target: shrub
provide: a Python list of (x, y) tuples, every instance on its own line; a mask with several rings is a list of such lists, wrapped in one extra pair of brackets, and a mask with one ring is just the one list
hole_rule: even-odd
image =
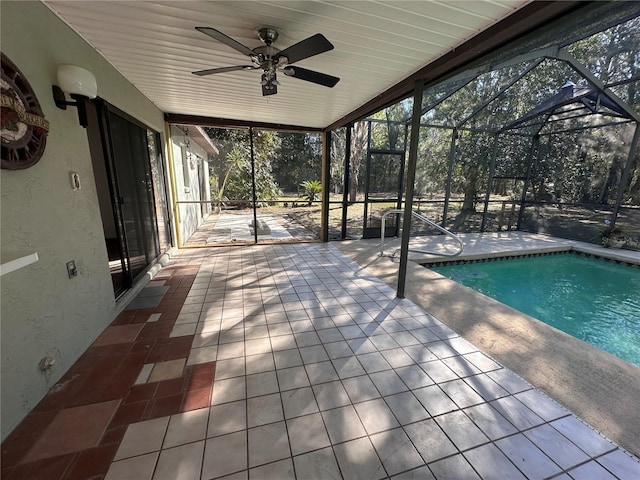
[(307, 180), (302, 183), (301, 186), (303, 189), (303, 195), (308, 201), (308, 205), (311, 206), (313, 201), (317, 201), (322, 191), (322, 183), (316, 180), (310, 180), (312, 181)]

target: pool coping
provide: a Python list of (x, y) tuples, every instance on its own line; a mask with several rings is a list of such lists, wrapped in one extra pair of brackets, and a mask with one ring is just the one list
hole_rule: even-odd
[[(568, 408), (602, 434), (636, 456), (640, 456), (640, 418), (637, 414), (637, 400), (640, 396), (640, 368), (573, 337), (538, 320), (440, 275), (421, 264), (441, 261), (443, 257), (411, 253), (407, 268), (406, 297), (420, 306), (492, 357)], [(517, 255), (572, 250), (640, 265), (640, 252), (620, 251), (551, 237), (514, 232), (514, 235), (487, 236), (491, 243), (504, 238), (506, 247), (502, 250), (490, 252), (475, 249), (452, 260), (492, 258)], [(379, 240), (357, 240), (334, 244), (346, 255), (395, 289), (397, 281), (398, 260), (379, 256)], [(481, 235), (465, 234), (463, 238), (476, 246), (480, 244)]]
[(462, 254), (455, 257), (449, 257), (445, 259), (441, 257), (436, 257), (416, 259), (411, 259), (416, 263), (430, 267), (434, 265), (442, 266), (447, 264), (464, 263), (470, 263), (485, 260), (497, 260), (513, 258), (523, 258), (553, 254), (572, 253), (598, 258), (617, 263), (640, 267), (640, 258), (636, 258), (619, 252), (606, 249), (597, 249), (576, 245), (565, 245), (567, 246), (548, 247), (528, 249), (523, 254), (523, 250), (507, 250), (500, 252), (491, 252), (467, 255)]

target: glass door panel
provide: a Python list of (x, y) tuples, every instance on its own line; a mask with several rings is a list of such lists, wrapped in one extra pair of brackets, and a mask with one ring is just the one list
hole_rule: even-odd
[[(377, 152), (372, 150), (368, 154), (365, 182), (365, 197), (363, 238), (380, 238), (382, 217), (385, 212), (391, 209), (401, 208), (402, 186), (404, 163), (404, 153)], [(399, 216), (390, 216), (385, 226), (385, 237), (398, 235)]]
[(155, 211), (155, 203), (146, 130), (114, 112), (109, 110), (107, 115), (110, 135), (111, 159), (115, 168), (117, 191), (116, 202), (121, 214), (122, 230), (131, 279), (133, 279), (143, 271), (160, 252)]

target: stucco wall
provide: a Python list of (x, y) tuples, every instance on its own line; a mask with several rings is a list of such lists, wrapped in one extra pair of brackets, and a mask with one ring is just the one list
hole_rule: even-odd
[[(204, 172), (208, 172), (207, 152), (195, 142), (187, 138), (181, 130), (172, 125), (171, 130), (171, 146), (173, 156), (177, 197), (178, 201), (193, 201), (210, 200), (210, 191), (202, 191), (198, 174), (198, 161), (204, 162)], [(200, 204), (195, 203), (191, 204), (179, 204), (180, 228), (182, 242), (185, 243), (202, 223), (204, 219), (202, 213), (203, 209)], [(193, 160), (184, 169), (184, 160), (187, 150)], [(189, 148), (184, 147), (188, 142)], [(197, 156), (201, 160), (196, 160)], [(188, 181), (185, 180), (188, 175)]]
[[(2, 170), (0, 174), (1, 190), (1, 250), (3, 263), (17, 255), (38, 252), (40, 262), (1, 277), (1, 367), (2, 439), (6, 436), (112, 320), (118, 309), (113, 294), (96, 190), (85, 129), (79, 126), (75, 108), (62, 111), (54, 106), (50, 86), (56, 82), (57, 64), (72, 63), (86, 68), (95, 74), (98, 84), (98, 95), (158, 131), (163, 129), (163, 113), (40, 2), (12, 2), (3, 0), (0, 4), (2, 50), (26, 76), (34, 89), (50, 126), (45, 154), (38, 164), (26, 170), (16, 171)], [(38, 369), (38, 362), (45, 356), (52, 356), (57, 363), (45, 374)], [(68, 279), (65, 263), (74, 259), (80, 273), (77, 278)], [(71, 187), (70, 172), (79, 172), (83, 189), (74, 192)]]

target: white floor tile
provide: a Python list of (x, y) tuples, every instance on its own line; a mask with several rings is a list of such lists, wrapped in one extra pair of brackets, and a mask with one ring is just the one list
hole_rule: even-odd
[(546, 424), (524, 432), (524, 435), (530, 440), (548, 456), (564, 469), (568, 469), (588, 460), (589, 458), (587, 454), (572, 443), (568, 442), (566, 438), (550, 425)]
[(451, 455), (458, 451), (435, 421), (432, 418), (427, 420), (404, 426), (405, 431), (420, 454), (427, 464)]
[(324, 347), (330, 359), (335, 359), (354, 356), (351, 349), (346, 341), (335, 341), (337, 342), (324, 343)]
[(331, 362), (326, 360), (325, 362), (315, 363), (305, 365), (306, 370), (310, 381), (312, 385), (322, 383), (338, 380), (339, 378)]
[(279, 391), (276, 373), (275, 371), (270, 371), (251, 375), (247, 375), (246, 379), (247, 383), (247, 398), (263, 395), (274, 393)]
[(461, 411), (457, 411), (436, 417), (435, 420), (438, 424), (460, 451), (469, 449), (489, 441), (488, 437)]
[(218, 346), (207, 346), (209, 347), (204, 347), (192, 349), (187, 360), (186, 364), (191, 365), (212, 362), (217, 359)]
[(212, 405), (215, 405), (240, 400), (246, 398), (245, 377), (235, 377), (230, 379), (216, 380), (214, 381), (212, 397)]
[(129, 425), (116, 454), (113, 460), (119, 460), (160, 450), (166, 432), (170, 417), (162, 417), (156, 419), (135, 423)]
[(388, 474), (391, 475), (423, 465), (424, 462), (402, 429), (398, 428), (393, 430), (382, 432), (371, 436), (370, 438)]
[(458, 409), (457, 405), (436, 385), (432, 385), (423, 388), (414, 390), (413, 393), (432, 416), (440, 415)]
[(236, 432), (247, 428), (246, 413), (246, 400), (239, 401), (217, 405), (210, 407), (210, 411), (207, 432), (207, 437), (212, 437)]
[[(291, 456), (285, 423), (281, 422), (253, 428), (248, 430), (249, 446), (249, 466), (253, 467), (290, 457)], [(242, 453), (246, 456), (246, 448)]]
[(350, 398), (352, 403), (356, 403), (377, 398), (381, 396), (373, 383), (367, 375), (344, 379), (342, 383)]
[(434, 382), (439, 383), (445, 382), (453, 380), (458, 379), (458, 376), (445, 364), (441, 360), (428, 361), (430, 362), (421, 363), (420, 366), (430, 377)]
[(303, 364), (307, 364), (321, 362), (330, 360), (328, 356), (322, 345), (315, 345), (311, 346), (301, 346), (299, 350), (303, 360)]
[(500, 414), (488, 404), (482, 404), (464, 409), (464, 413), (472, 419), (472, 420), (492, 441), (516, 433), (518, 430)]
[(196, 330), (197, 323), (188, 323), (184, 324), (175, 324), (169, 336), (171, 338), (175, 337), (186, 336), (195, 334)]
[(387, 361), (393, 368), (397, 368), (415, 364), (414, 360), (401, 348), (395, 348), (393, 349), (385, 350), (381, 352)]
[(479, 404), (486, 402), (477, 392), (461, 379), (451, 381), (439, 384), (439, 386), (460, 408), (464, 408)]
[[(300, 355), (299, 351), (296, 347), (295, 349), (279, 351), (275, 351), (273, 355), (274, 355), (275, 364), (277, 369), (289, 368), (292, 367), (302, 365), (302, 358)], [(281, 336), (276, 338), (282, 338)]]
[(403, 348), (408, 355), (416, 362), (414, 363), (423, 364), (421, 363), (437, 360), (437, 357), (426, 347), (422, 345), (415, 345), (409, 346)]
[(435, 480), (431, 472), (427, 466), (423, 466), (416, 469), (397, 475), (392, 477), (392, 480)]
[(134, 457), (119, 461), (114, 461), (110, 466), (104, 480), (151, 480), (153, 475), (156, 464), (159, 454), (158, 452), (148, 454)]
[(477, 480), (483, 480), (476, 473), (461, 453), (430, 464), (429, 467), (437, 479), (454, 479)]
[(325, 410), (351, 404), (350, 399), (340, 381), (335, 381), (312, 386), (320, 410)]
[(433, 380), (417, 365), (409, 365), (411, 366), (400, 367), (395, 370), (408, 388), (413, 390), (433, 384)]
[(278, 370), (277, 373), (280, 391), (290, 390), (310, 386), (310, 383), (305, 369), (302, 365), (297, 367), (295, 367)]
[(223, 344), (219, 345), (218, 350), (218, 359), (223, 360), (232, 358), (243, 357), (245, 354), (245, 346), (243, 341), (237, 342)]
[(201, 469), (203, 461), (204, 441), (197, 442), (162, 450), (159, 457), (154, 475), (152, 480), (173, 480), (178, 478), (181, 480), (200, 480)]
[(518, 401), (515, 397), (510, 396), (508, 397), (500, 398), (490, 403), (490, 405), (500, 413), (518, 429), (523, 430), (544, 423), (544, 420), (537, 415), (522, 403)]
[[(512, 479), (517, 480), (526, 480), (526, 478), (494, 444), (487, 444), (466, 452), (464, 454), (468, 461), (483, 478), (491, 478), (508, 480)], [(527, 478), (545, 478), (539, 475), (542, 471), (532, 471), (534, 475)], [(518, 462), (521, 464), (525, 462)]]
[(171, 416), (164, 440), (163, 447), (164, 449), (197, 441), (202, 440), (206, 437), (206, 433), (209, 414), (209, 408), (201, 408), (203, 409), (194, 410), (174, 415)]
[(245, 355), (254, 355), (267, 353), (271, 352), (271, 344), (269, 338), (256, 338), (258, 339), (245, 340)]
[(380, 352), (374, 352), (372, 353), (363, 354), (357, 356), (358, 360), (366, 371), (369, 374), (382, 371), (391, 369), (391, 367)]
[(267, 395), (247, 399), (247, 419), (249, 428), (276, 422), (284, 420), (281, 398), (279, 393)]
[(299, 479), (343, 480), (341, 475), (332, 449), (330, 447), (319, 450), (294, 457), (295, 468)]
[(334, 446), (334, 450), (344, 478), (346, 480), (375, 480), (385, 478), (386, 474), (369, 439), (365, 437)]
[(329, 439), (321, 414), (317, 413), (287, 420), (287, 428), (291, 446), (292, 454), (296, 455), (319, 449), (330, 445)]
[(411, 423), (430, 418), (429, 414), (422, 405), (411, 392), (403, 392), (383, 398), (401, 425), (405, 425)]
[(221, 360), (216, 363), (215, 376), (217, 380), (236, 377), (245, 375), (245, 360), (242, 356), (238, 358), (236, 358), (225, 360)]
[(281, 394), (284, 410), (285, 418), (289, 419), (292, 418), (318, 412), (318, 409), (312, 389), (308, 387), (292, 390), (281, 392)]
[(205, 445), (204, 461), (202, 468), (202, 478), (214, 478), (245, 470), (247, 467), (247, 435), (245, 431), (239, 432), (208, 439)]
[[(355, 356), (348, 356), (350, 357), (338, 358), (332, 360), (335, 369), (339, 377), (343, 379), (363, 375), (366, 373), (362, 366), (358, 360)], [(325, 348), (331, 347), (329, 346), (333, 344), (328, 344), (330, 345), (325, 345)]]
[(394, 428), (399, 426), (399, 425), (392, 412), (386, 404), (383, 399), (377, 399), (355, 404), (354, 406), (366, 430), (369, 435)]
[(250, 480), (296, 480), (294, 472), (293, 464), (291, 459), (285, 459), (258, 467), (252, 468), (249, 472)]
[(408, 390), (407, 386), (402, 381), (400, 377), (396, 374), (394, 370), (388, 370), (374, 373), (369, 375), (379, 392), (384, 396), (390, 395)]
[[(550, 477), (560, 472), (560, 467), (549, 458), (522, 434), (507, 437), (497, 441), (495, 445), (510, 459), (513, 464), (529, 478), (537, 478), (541, 479)], [(474, 462), (468, 454), (467, 459), (475, 466)]]
[(332, 443), (335, 444), (361, 437), (367, 434), (353, 406), (350, 405), (339, 408), (321, 412)]
[(585, 424), (573, 416), (568, 416), (552, 422), (549, 424), (568, 438), (582, 450), (593, 457), (615, 450), (615, 446), (605, 438), (601, 436)]

